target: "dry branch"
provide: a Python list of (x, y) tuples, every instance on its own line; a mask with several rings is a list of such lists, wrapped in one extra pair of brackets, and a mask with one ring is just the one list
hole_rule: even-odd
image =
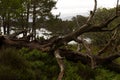
[[(68, 60), (75, 62), (81, 61), (82, 64), (83, 62), (83, 64), (91, 66), (92, 63), (92, 67), (95, 67), (95, 65), (109, 65), (114, 63), (112, 61), (117, 58), (120, 57), (120, 53), (119, 53), (105, 57), (102, 57), (98, 55), (93, 55), (90, 49), (87, 44), (83, 41), (83, 43), (87, 51), (87, 53), (91, 53), (90, 54), (86, 54), (66, 49), (62, 49), (59, 47), (63, 46), (70, 41), (77, 39), (77, 37), (83, 34), (83, 33), (90, 32), (95, 32), (102, 31), (103, 29), (108, 27), (108, 23), (109, 24), (117, 18), (119, 17), (116, 15), (110, 18), (106, 21), (96, 26), (96, 25), (89, 24), (92, 19), (95, 13), (97, 6), (97, 0), (94, 0), (95, 4), (94, 7), (93, 12), (88, 19), (86, 23), (82, 26), (80, 27), (79, 25), (79, 29), (61, 38), (57, 37), (52, 38), (48, 40), (42, 41), (42, 42), (37, 40), (31, 41), (19, 40), (21, 39), (14, 40), (8, 37), (4, 36), (0, 36), (0, 47), (3, 46), (12, 46), (22, 48), (22, 47), (26, 47), (30, 49), (37, 49), (44, 52), (52, 52), (51, 55), (52, 53), (53, 55), (53, 51), (56, 58), (61, 70), (59, 76), (58, 75), (58, 80), (61, 80), (63, 76), (64, 72), (64, 64), (62, 59), (64, 59), (61, 57), (65, 57)], [(103, 48), (99, 53), (99, 54), (104, 53), (104, 52), (106, 48)], [(113, 39), (116, 34), (115, 35), (114, 33), (113, 38), (110, 39), (113, 40)], [(111, 42), (111, 40), (108, 44), (108, 47)], [(118, 69), (119, 72), (120, 70), (120, 68), (116, 68)], [(120, 24), (117, 26), (118, 28), (120, 25)], [(120, 66), (117, 65), (117, 67), (120, 67)], [(113, 28), (113, 29), (117, 29), (115, 28), (117, 27)], [(107, 45), (106, 46), (107, 48)]]
[[(120, 65), (116, 63), (116, 65), (114, 66), (115, 65), (111, 66), (110, 67), (110, 63), (111, 65), (115, 62), (112, 61), (116, 59), (119, 57), (120, 57), (120, 53), (118, 53), (105, 57), (103, 57), (95, 55), (90, 56), (86, 54), (78, 52), (70, 51), (72, 50), (63, 49), (59, 49), (60, 54), (63, 58), (63, 55), (67, 60), (72, 61), (76, 63), (79, 61), (82, 61), (80, 62), (86, 65), (91, 66), (91, 56), (95, 62), (94, 68), (97, 68), (95, 67), (100, 65), (103, 66), (105, 65), (107, 68), (114, 70), (112, 71), (118, 71), (116, 72), (120, 71)], [(115, 69), (114, 68), (114, 67), (118, 67)]]
[(113, 35), (106, 45), (104, 45), (106, 46), (102, 48), (98, 53), (98, 55), (100, 55), (104, 53), (107, 49), (108, 47), (109, 49), (109, 47), (113, 41), (118, 37), (116, 37), (117, 33), (117, 30), (115, 30)]
[(63, 57), (60, 56), (59, 50), (56, 50), (54, 54), (56, 58), (60, 68), (60, 72), (57, 80), (62, 80), (64, 73), (64, 64)]
[(87, 21), (87, 24), (89, 24), (89, 23), (93, 17), (96, 11), (97, 7), (97, 0), (94, 0), (94, 4), (95, 3), (93, 11), (90, 11), (90, 15)]
[[(94, 0), (95, 6), (94, 4), (94, 8), (92, 12), (93, 12), (90, 16), (87, 21), (83, 26), (79, 27), (79, 29), (78, 30), (71, 33), (67, 35), (64, 35), (66, 36), (62, 39), (66, 42), (68, 42), (75, 39), (80, 35), (88, 31), (89, 31), (91, 26), (90, 27), (90, 22), (94, 15), (97, 8), (97, 0)], [(78, 24), (79, 26), (79, 23)]]
[[(56, 57), (58, 62), (59, 66), (63, 66), (61, 67), (59, 68), (61, 68), (61, 72), (60, 74), (62, 77), (64, 69), (63, 67), (64, 66), (62, 58), (63, 57), (70, 61), (76, 62), (81, 61), (82, 64), (83, 62), (83, 64), (91, 66), (91, 61), (92, 59), (95, 63), (94, 67), (98, 65), (102, 65), (111, 64), (113, 60), (118, 58), (119, 56), (120, 58), (120, 53), (115, 54), (107, 57), (103, 57), (96, 55), (91, 55), (83, 53), (77, 52), (71, 50), (65, 49), (61, 49), (59, 48), (56, 52), (56, 50), (54, 47), (55, 51), (55, 56), (58, 55), (60, 56), (58, 60), (58, 57)], [(54, 39), (53, 42), (47, 42), (52, 44), (47, 45), (49, 44), (46, 45), (48, 46), (44, 46), (47, 44), (46, 43), (41, 45), (39, 44), (40, 43), (35, 41), (31, 42), (20, 41), (16, 40), (18, 41), (11, 40), (3, 36), (0, 36), (0, 46), (3, 46), (1, 45), (5, 46), (5, 45), (9, 47), (9, 46), (20, 47), (18, 48), (27, 47), (30, 49), (37, 49), (41, 51), (48, 52), (48, 53), (51, 52), (52, 47), (57, 43), (54, 44)], [(52, 52), (51, 54), (53, 54)]]
[(86, 52), (89, 57), (91, 61), (91, 68), (94, 69), (95, 68), (95, 64), (96, 64), (93, 58), (94, 58), (92, 54), (92, 52), (90, 48), (90, 45), (84, 40), (82, 36), (80, 36), (80, 39), (76, 39), (75, 41), (79, 43), (77, 44), (84, 44), (82, 45), (86, 48)]

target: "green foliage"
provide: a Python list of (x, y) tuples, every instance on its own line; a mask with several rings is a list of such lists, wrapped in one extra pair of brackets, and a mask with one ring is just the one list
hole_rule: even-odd
[(65, 74), (63, 80), (119, 80), (120, 78), (120, 74), (118, 73), (113, 72), (108, 70), (103, 67), (99, 67), (95, 69), (92, 69), (88, 66), (81, 64), (81, 62), (76, 63), (68, 62), (70, 61), (65, 61), (65, 67), (66, 65), (65, 69), (66, 68)]
[[(92, 44), (97, 47), (100, 48), (102, 48), (105, 44), (109, 43), (108, 42), (111, 38), (113, 34), (113, 32), (111, 31), (107, 31), (105, 32), (93, 32), (84, 34), (85, 36), (90, 38), (92, 40)], [(107, 20), (111, 17), (115, 15), (115, 8), (108, 9), (104, 8), (101, 8), (97, 9), (97, 10), (93, 19), (91, 22), (91, 24), (96, 25), (102, 24), (101, 23), (106, 21)], [(118, 18), (116, 19), (109, 24), (107, 28), (104, 28), (104, 30), (110, 30), (117, 26), (119, 24), (120, 18)], [(109, 46), (113, 47), (115, 46), (112, 46), (116, 44), (120, 45), (117, 41), (112, 41), (112, 45)], [(109, 52), (114, 52), (114, 48), (112, 49), (108, 49), (111, 51)], [(117, 36), (117, 40), (119, 40), (120, 38), (118, 37)], [(117, 35), (118, 36), (119, 35), (119, 31)]]
[(115, 15), (115, 8), (108, 9), (104, 8), (98, 8), (92, 21), (93, 24), (99, 24), (104, 21), (108, 20), (108, 18), (114, 15)]
[(41, 52), (37, 50), (35, 50), (29, 51), (28, 49), (24, 48), (20, 50), (20, 52), (24, 58), (25, 58), (29, 61), (30, 65), (36, 76), (36, 79), (39, 80), (49, 80), (47, 79), (52, 80), (56, 80), (59, 72), (58, 73), (59, 69), (59, 68), (55, 59), (52, 55), (47, 55), (49, 54)]
[(21, 56), (17, 50), (9, 48), (5, 49), (3, 49), (0, 54), (0, 64), (2, 64), (8, 66), (12, 66), (14, 68), (19, 69), (22, 68), (20, 69), (28, 67), (27, 65), (27, 61)]
[(25, 58), (20, 55), (18, 50), (10, 48), (6, 48), (8, 49), (4, 49), (0, 51), (1, 52), (0, 55), (0, 80), (35, 80), (35, 77), (33, 72), (30, 67), (28, 62)]
[[(49, 80), (57, 80), (57, 79), (59, 72), (59, 67), (56, 61), (56, 60), (53, 55), (49, 55), (48, 53), (41, 52), (37, 50), (30, 50), (26, 48), (23, 48), (19, 50), (14, 49), (10, 48), (8, 48), (0, 50), (0, 80)], [(120, 74), (110, 71), (102, 67), (101, 68), (91, 69), (89, 66), (85, 65), (84, 65), (80, 62), (75, 63), (65, 60), (64, 59), (65, 65), (65, 73), (63, 79), (64, 80), (119, 80), (120, 78)]]
[(96, 74), (95, 80), (119, 80), (120, 78), (120, 74), (118, 74), (114, 72), (112, 72), (103, 68), (99, 68), (98, 70), (97, 68), (97, 76)]
[(118, 58), (114, 60), (116, 61), (114, 62), (118, 62), (116, 63), (120, 64), (120, 58)]
[(79, 73), (78, 74), (79, 70), (79, 67), (75, 64), (73, 62), (73, 64), (69, 62), (65, 61), (66, 67), (65, 66), (66, 70), (65, 72), (64, 79), (62, 80), (82, 80), (82, 79)]
[(65, 61), (66, 67), (66, 72), (65, 73), (64, 80), (87, 80), (94, 79), (95, 73), (97, 71), (94, 71), (89, 67), (82, 64), (80, 63), (82, 62), (74, 63), (67, 61)]

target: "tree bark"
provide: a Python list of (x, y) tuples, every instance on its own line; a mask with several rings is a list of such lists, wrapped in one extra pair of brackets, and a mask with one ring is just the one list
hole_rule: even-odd
[(34, 39), (36, 35), (36, 1), (34, 0), (33, 3), (33, 19), (32, 26), (32, 30), (33, 38), (31, 39)]

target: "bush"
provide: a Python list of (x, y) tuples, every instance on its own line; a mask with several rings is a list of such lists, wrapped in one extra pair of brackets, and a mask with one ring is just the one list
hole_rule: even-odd
[[(23, 48), (19, 50), (17, 50), (13, 48), (9, 48), (1, 50), (0, 51), (0, 80), (57, 80), (58, 75), (60, 70), (56, 60), (53, 55), (49, 55), (48, 53), (44, 53), (37, 50), (30, 50), (26, 48)], [(120, 78), (120, 74), (113, 72), (108, 70), (103, 67), (102, 67), (95, 69), (91, 69), (89, 66), (85, 65), (84, 65), (80, 62), (75, 63), (65, 60), (64, 59), (65, 63), (65, 73), (63, 79), (64, 80), (119, 80)]]
[(120, 78), (120, 74), (110, 71), (104, 68), (99, 68), (95, 71), (97, 71), (96, 78), (95, 76), (95, 80), (119, 80)]
[(28, 61), (29, 61), (30, 65), (36, 76), (36, 80), (57, 80), (57, 77), (59, 73), (59, 67), (56, 61), (56, 60), (53, 55), (49, 55), (48, 53), (44, 53), (34, 49), (35, 50), (29, 51), (28, 49), (24, 48), (20, 50), (20, 54)]
[(10, 48), (6, 48), (8, 49), (2, 49), (0, 55), (0, 80), (35, 80), (34, 72), (31, 70), (30, 65), (26, 59), (20, 55), (18, 50)]

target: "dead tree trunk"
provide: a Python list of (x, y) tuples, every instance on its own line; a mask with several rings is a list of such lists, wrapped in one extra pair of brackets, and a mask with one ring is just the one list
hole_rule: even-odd
[[(65, 48), (61, 48), (61, 46), (67, 45), (65, 44), (73, 40), (75, 40), (81, 35), (84, 33), (91, 32), (101, 32), (108, 31), (113, 31), (119, 28), (117, 27), (120, 27), (120, 24), (119, 24), (113, 28), (114, 29), (109, 30), (107, 26), (113, 21), (117, 18), (120, 17), (117, 13), (116, 11), (116, 15), (110, 18), (104, 22), (96, 26), (97, 25), (91, 25), (90, 22), (92, 19), (95, 13), (97, 5), (97, 0), (94, 0), (95, 4), (93, 11), (93, 12), (88, 19), (86, 23), (77, 30), (69, 34), (68, 34), (61, 38), (59, 37), (52, 38), (48, 40), (42, 41), (36, 40), (32, 41), (23, 39), (12, 39), (7, 36), (1, 35), (0, 38), (0, 46), (12, 46), (22, 48), (22, 47), (26, 47), (30, 49), (37, 49), (41, 51), (51, 53), (49, 54), (54, 54), (57, 60), (58, 64), (60, 67), (60, 72), (58, 78), (58, 80), (62, 80), (62, 78), (64, 74), (64, 66), (63, 57), (67, 59), (68, 60), (75, 62), (80, 61), (84, 64), (93, 67), (91, 68), (96, 68), (96, 66), (103, 65), (107, 66), (107, 68), (113, 70), (117, 72), (120, 72), (120, 64), (114, 63), (113, 59), (114, 60), (120, 57), (120, 52), (117, 52), (113, 54), (106, 57), (101, 56), (100, 54), (104, 54), (106, 46), (107, 47), (112, 42), (113, 38), (108, 42), (104, 48), (97, 52), (98, 54), (99, 55), (94, 55), (91, 50), (88, 46), (84, 41), (81, 41), (84, 46), (86, 49), (86, 53), (76, 52)], [(103, 29), (106, 28), (106, 30)], [(18, 35), (17, 33), (16, 35)], [(117, 5), (118, 7), (118, 4)], [(15, 34), (14, 35), (15, 37)], [(113, 36), (114, 38), (114, 35)]]

